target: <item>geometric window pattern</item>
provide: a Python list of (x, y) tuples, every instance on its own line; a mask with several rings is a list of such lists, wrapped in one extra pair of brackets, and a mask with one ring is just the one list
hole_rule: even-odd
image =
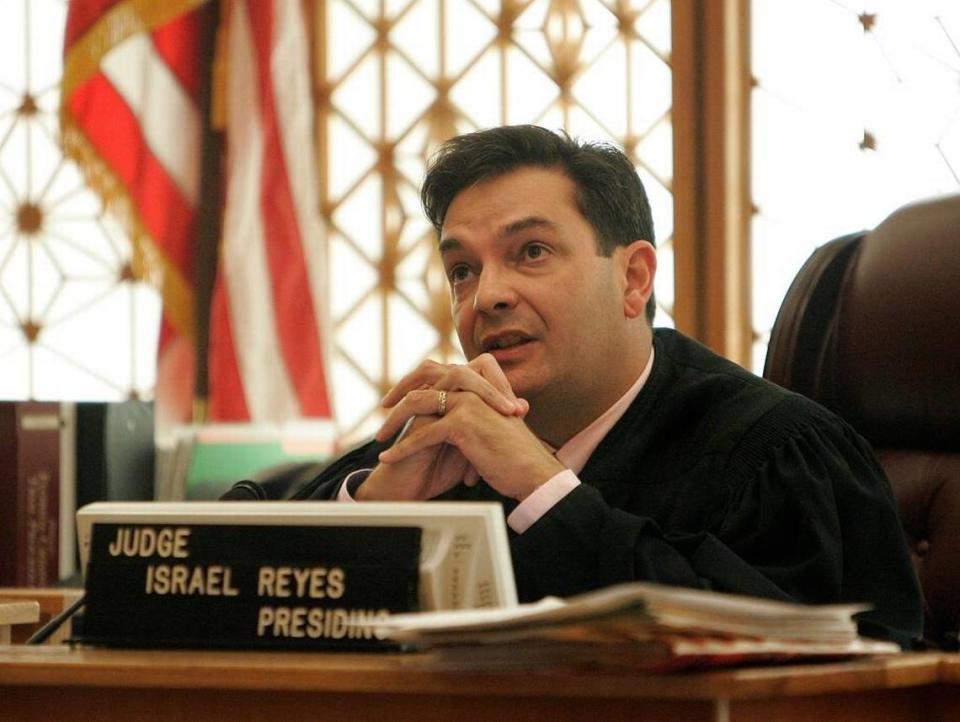
[(87, 188), (75, 165), (63, 157), (58, 143), (62, 40), (67, 8), (64, 0), (4, 0), (0, 7), (0, 138), (0, 398), (115, 400), (152, 397), (155, 378), (155, 356), (160, 307), (157, 292), (132, 277), (129, 239), (110, 219), (104, 216), (98, 199)]
[(898, 207), (911, 201), (960, 191), (960, 4), (953, 0), (872, 1), (858, 0), (812, 0), (790, 4), (789, 13), (779, 0), (752, 1), (752, 71), (756, 81), (752, 97), (752, 193), (756, 212), (752, 222), (753, 366), (762, 369), (770, 328), (791, 280), (814, 248), (838, 236), (874, 226)]
[(534, 123), (589, 139), (613, 142), (626, 150), (641, 174), (653, 208), (660, 268), (657, 278), (658, 325), (672, 325), (673, 267), (671, 8), (667, 0), (328, 0), (317, 5), (325, 50), (319, 56), (318, 96), (322, 206), (328, 227), (335, 405), (342, 436), (356, 439), (375, 429), (380, 419), (378, 402), (387, 389), (426, 356), (443, 361), (461, 358), (450, 318), (446, 281), (435, 249), (436, 239), (421, 210), (418, 193), (427, 158), (441, 141), (458, 133), (501, 124)]

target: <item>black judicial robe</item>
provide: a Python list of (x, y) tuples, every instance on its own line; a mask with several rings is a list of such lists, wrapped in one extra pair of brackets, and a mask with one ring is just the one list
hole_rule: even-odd
[[(861, 631), (906, 643), (922, 634), (922, 599), (889, 485), (868, 444), (850, 426), (820, 405), (759, 378), (671, 329), (654, 331), (655, 359), (650, 378), (631, 406), (597, 447), (578, 477), (582, 483), (523, 534), (509, 533), (519, 599), (530, 602), (548, 594), (565, 596), (629, 580), (640, 580), (810, 603), (871, 601), (876, 608), (860, 616)], [(334, 499), (346, 474), (358, 468), (373, 468), (384, 445), (370, 442), (334, 462), (298, 496), (319, 499)], [(508, 513), (517, 505), (482, 482), (472, 489), (461, 485), (442, 495), (444, 499), (500, 500)]]

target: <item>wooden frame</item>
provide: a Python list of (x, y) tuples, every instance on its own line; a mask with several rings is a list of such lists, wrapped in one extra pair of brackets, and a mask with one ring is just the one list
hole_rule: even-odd
[(752, 213), (750, 186), (750, 95), (752, 83), (749, 59), (749, 0), (693, 0), (673, 2), (674, 173), (676, 288), (675, 318), (678, 328), (739, 363), (749, 366), (752, 338), (750, 299), (750, 221)]

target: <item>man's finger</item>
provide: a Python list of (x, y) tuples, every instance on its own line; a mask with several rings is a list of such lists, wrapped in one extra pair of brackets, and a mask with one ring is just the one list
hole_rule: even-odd
[(380, 453), (378, 457), (379, 461), (386, 464), (396, 464), (413, 455), (428, 448), (437, 446), (447, 442), (449, 426), (439, 422), (438, 423), (426, 424), (412, 431), (391, 447)]
[[(510, 399), (517, 400), (512, 388), (503, 371), (494, 357), (488, 353), (483, 353), (471, 360), (467, 365), (476, 371), (494, 387)], [(517, 405), (515, 413), (520, 413), (520, 407)]]
[(480, 475), (472, 465), (470, 465), (465, 474), (463, 480), (464, 485), (471, 487), (475, 486), (480, 481)]
[[(390, 438), (414, 417), (423, 416), (439, 415), (441, 408), (440, 391), (432, 389), (419, 389), (411, 391), (404, 396), (402, 401), (395, 405), (378, 431), (375, 436), (377, 441), (384, 441)], [(451, 407), (452, 397), (451, 392), (444, 392), (445, 396), (442, 409), (445, 413)]]
[[(395, 404), (375, 437), (378, 441), (385, 441), (394, 435), (407, 421), (416, 416), (441, 416), (453, 409), (465, 393), (471, 393), (477, 396), (493, 409), (506, 416), (518, 415), (523, 417), (529, 407), (526, 401), (506, 398), (488, 382), (472, 371), (465, 370), (461, 372), (452, 372), (439, 381), (432, 389), (412, 389), (399, 402)], [(441, 404), (441, 392), (446, 392)]]
[(380, 402), (383, 407), (389, 408), (397, 404), (406, 394), (415, 389), (432, 387), (452, 366), (440, 364), (431, 360), (424, 360), (415, 369), (406, 375), (390, 389)]
[(515, 415), (518, 402), (506, 399), (483, 380), (481, 385), (473, 384), (477, 391), (448, 391), (444, 389), (419, 389), (409, 392), (392, 410), (374, 437), (379, 441), (384, 441), (390, 438), (415, 416), (442, 416), (450, 412), (463, 402), (466, 394), (471, 393), (481, 398), (488, 406), (505, 416)]
[(463, 480), (471, 467), (469, 463), (455, 446), (442, 445), (435, 471), (435, 475), (444, 491), (451, 486), (451, 482), (455, 483)]
[(500, 389), (473, 368), (468, 366), (456, 366), (450, 368), (446, 374), (433, 385), (432, 389), (452, 391), (468, 391), (477, 395), (490, 407), (505, 415), (513, 415), (519, 412), (520, 406), (516, 397), (510, 389), (505, 392)]

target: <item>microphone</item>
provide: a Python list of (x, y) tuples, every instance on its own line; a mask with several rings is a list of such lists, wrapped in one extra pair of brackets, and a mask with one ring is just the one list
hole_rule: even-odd
[(269, 498), (263, 487), (257, 482), (250, 480), (242, 480), (232, 485), (229, 489), (220, 496), (218, 500), (223, 501), (265, 501)]

